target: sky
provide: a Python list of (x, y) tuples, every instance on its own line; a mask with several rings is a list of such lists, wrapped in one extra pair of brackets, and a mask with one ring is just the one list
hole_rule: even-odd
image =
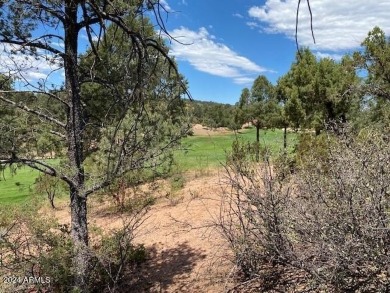
[[(246, 87), (250, 88), (256, 77), (264, 74), (274, 85), (281, 76), (287, 73), (296, 55), (295, 31), (296, 13), (298, 0), (159, 0), (167, 12), (162, 14), (167, 29), (172, 39), (167, 42), (170, 47), (170, 54), (175, 57), (180, 71), (188, 81), (190, 93), (194, 99), (199, 100), (234, 104), (238, 101), (242, 91)], [(299, 15), (298, 38), (299, 45), (309, 47), (318, 58), (329, 57), (339, 61), (343, 55), (359, 50), (361, 43), (373, 27), (378, 26), (390, 37), (390, 0), (309, 0), (312, 13), (315, 44), (311, 34), (309, 9), (306, 0), (301, 0)], [(50, 62), (50, 55), (37, 61), (31, 56), (6, 54), (13, 48), (2, 45), (0, 57), (0, 72), (18, 62), (25, 67), (27, 81), (47, 80), (46, 75), (51, 71), (51, 79), (63, 82), (64, 73), (55, 62)], [(82, 51), (88, 47), (86, 33), (82, 32), (80, 42)], [(53, 45), (61, 49), (61, 41), (54, 40)]]
[[(168, 12), (165, 17), (167, 30), (175, 40), (170, 40), (171, 54), (177, 60), (180, 72), (185, 76), (189, 84), (189, 89), (194, 99), (198, 100), (211, 101), (233, 104), (237, 102), (244, 87), (250, 88), (255, 78), (263, 74), (275, 85), (278, 78), (286, 73), (295, 59), (296, 50), (295, 31), (297, 0), (270, 0), (266, 1), (252, 0), (160, 0)], [(359, 50), (361, 43), (374, 26), (379, 26), (390, 37), (390, 1), (386, 0), (369, 1), (365, 0), (309, 0), (313, 17), (314, 43), (310, 28), (310, 14), (306, 0), (302, 0), (299, 13), (298, 39), (299, 45), (309, 47), (318, 58), (329, 57), (339, 61), (343, 55)]]

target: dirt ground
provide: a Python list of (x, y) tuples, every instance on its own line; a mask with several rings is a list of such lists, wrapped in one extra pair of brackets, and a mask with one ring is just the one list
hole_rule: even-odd
[[(193, 172), (184, 175), (186, 179), (185, 187), (172, 193), (166, 181), (159, 181), (153, 189), (153, 194), (157, 199), (156, 203), (152, 206), (145, 220), (136, 232), (135, 242), (144, 244), (148, 251), (149, 258), (142, 268), (143, 273), (137, 287), (128, 292), (223, 292), (232, 284), (227, 284), (226, 280), (233, 267), (229, 257), (229, 251), (214, 226), (215, 220), (219, 213), (222, 171), (214, 169)], [(105, 232), (120, 227), (124, 221), (118, 214), (113, 212), (114, 201), (102, 203), (91, 197), (89, 224), (103, 228)], [(61, 223), (70, 223), (69, 207), (64, 204), (56, 209), (55, 215)], [(150, 190), (148, 186), (143, 187)], [(141, 188), (138, 192), (142, 192)]]
[(218, 216), (219, 208), (219, 200), (218, 195), (220, 191), (218, 171), (211, 174), (196, 178), (197, 175), (188, 175), (189, 179), (184, 188), (171, 198), (163, 200), (152, 208), (149, 219), (144, 224), (145, 231), (144, 235), (139, 235), (138, 241), (145, 244), (153, 249), (154, 255), (151, 263), (153, 268), (149, 277), (152, 283), (151, 292), (223, 292), (225, 275), (229, 273), (232, 264), (226, 259), (227, 253), (225, 245), (220, 236), (213, 226), (214, 219)]
[[(148, 251), (149, 258), (142, 268), (142, 279), (140, 279), (136, 288), (132, 288), (130, 292), (225, 292), (231, 284), (226, 281), (234, 268), (229, 256), (229, 251), (226, 244), (217, 231), (214, 224), (219, 212), (221, 188), (223, 171), (216, 169), (208, 169), (184, 174), (185, 184), (183, 189), (172, 191), (167, 181), (158, 181), (153, 188), (147, 184), (136, 191), (129, 191), (129, 196), (133, 196), (137, 192), (141, 194), (150, 193), (157, 200), (148, 213), (144, 221), (136, 231), (135, 243), (144, 244)], [(115, 201), (101, 203), (93, 198), (90, 205), (89, 225), (101, 227), (106, 233), (123, 225), (123, 219), (116, 213), (112, 212)], [(209, 129), (201, 125), (193, 125), (194, 135), (217, 135), (231, 132), (225, 128)], [(68, 206), (64, 204), (55, 210), (55, 217), (62, 223), (69, 224), (70, 215)]]
[(215, 128), (211, 128), (204, 126), (200, 124), (196, 124), (192, 126), (193, 134), (196, 136), (201, 136), (220, 135), (224, 135), (229, 134), (234, 132), (232, 131), (227, 128), (223, 127)]

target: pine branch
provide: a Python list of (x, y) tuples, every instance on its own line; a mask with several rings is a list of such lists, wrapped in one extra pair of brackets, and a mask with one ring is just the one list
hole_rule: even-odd
[(0, 100), (20, 109), (24, 111), (35, 115), (43, 119), (63, 128), (66, 128), (66, 124), (62, 122), (57, 119), (52, 117), (37, 110), (33, 109), (31, 109), (25, 105), (21, 104), (19, 104), (0, 95)]
[(52, 166), (44, 162), (34, 159), (21, 158), (17, 157), (14, 153), (10, 158), (0, 157), (0, 165), (14, 164), (21, 163), (47, 175), (60, 178), (61, 179), (66, 182), (71, 186), (73, 186), (74, 185), (71, 179), (67, 177), (67, 176), (63, 174), (59, 174), (59, 172)]
[(58, 101), (64, 105), (68, 107), (69, 107), (69, 104), (67, 102), (56, 95), (52, 93), (44, 91), (33, 90), (31, 91), (27, 91), (9, 90), (10, 91), (4, 90), (0, 90), (0, 93), (20, 93), (24, 94), (25, 93), (40, 94), (49, 96), (49, 97), (54, 99)]

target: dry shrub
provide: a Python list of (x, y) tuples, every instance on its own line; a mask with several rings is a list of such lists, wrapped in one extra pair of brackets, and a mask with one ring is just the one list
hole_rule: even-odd
[[(68, 225), (60, 225), (48, 215), (43, 215), (39, 212), (40, 202), (32, 202), (20, 207), (9, 207), (1, 209), (0, 218), (0, 274), (3, 278), (10, 277), (0, 285), (0, 292), (73, 292), (73, 283), (74, 273), (72, 266), (73, 248)], [(133, 243), (135, 232), (147, 217), (149, 206), (140, 205), (122, 216), (123, 224), (119, 229), (105, 233), (96, 229), (91, 229), (90, 238), (90, 246), (88, 250), (91, 260), (89, 272), (89, 292), (127, 292), (127, 285), (135, 281), (131, 278), (136, 278), (134, 273), (140, 263), (146, 260), (146, 251), (144, 247)]]
[[(217, 224), (218, 229), (226, 239), (235, 256), (235, 263), (244, 280), (260, 277), (268, 278), (270, 269), (274, 269), (281, 265), (286, 265), (288, 260), (286, 256), (290, 254), (290, 246), (286, 224), (286, 220), (288, 203), (290, 195), (290, 190), (285, 188), (276, 178), (268, 159), (257, 164), (257, 149), (247, 143), (235, 142), (232, 153), (228, 155), (227, 163), (225, 167), (226, 175), (224, 184), (225, 188), (223, 193), (220, 213)], [(265, 158), (270, 157), (264, 151)]]
[[(295, 252), (298, 259), (319, 283), (326, 283), (339, 290), (369, 292), (367, 291), (386, 292), (390, 287), (390, 256), (388, 250), (390, 246), (389, 214), (390, 194), (390, 148), (386, 137), (373, 130), (363, 130), (357, 135), (346, 132), (337, 137), (337, 143), (329, 144), (327, 168), (321, 168), (313, 164), (302, 170), (297, 178), (298, 184), (298, 195), (291, 203), (290, 221), (297, 248), (303, 247)], [(316, 153), (314, 148), (306, 160), (316, 162)]]
[[(218, 225), (222, 234), (228, 241), (235, 255), (235, 261), (245, 280), (257, 278), (263, 291), (274, 289), (297, 292), (308, 290), (331, 292), (387, 292), (390, 288), (390, 232), (389, 227), (390, 213), (390, 150), (388, 136), (372, 130), (364, 130), (356, 135), (344, 129), (336, 135), (328, 134), (326, 143), (321, 142), (320, 152), (314, 146), (305, 151), (305, 163), (292, 175), (288, 177), (278, 175), (267, 160), (256, 165), (245, 145), (238, 149), (241, 155), (229, 160), (226, 169), (229, 186), (224, 192), (220, 218)], [(286, 270), (293, 273), (295, 277), (284, 278)], [(275, 278), (270, 278), (270, 271), (274, 273)]]
[[(38, 212), (40, 206), (35, 202), (32, 201), (20, 207), (3, 207), (1, 213), (0, 226), (3, 232), (0, 238), (0, 275), (7, 277), (11, 277), (8, 281), (3, 283), (3, 287), (4, 292), (31, 292), (28, 290), (43, 290), (43, 292), (51, 292), (56, 291), (61, 292), (69, 290), (64, 284), (70, 284), (72, 276), (71, 267), (72, 248), (70, 238), (68, 234), (67, 227), (59, 225), (54, 221), (48, 217), (41, 217)], [(37, 282), (32, 282), (28, 281), (30, 277), (37, 278)]]

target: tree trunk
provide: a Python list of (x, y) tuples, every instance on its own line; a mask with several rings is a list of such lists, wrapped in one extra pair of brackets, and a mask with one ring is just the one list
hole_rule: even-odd
[(73, 241), (74, 249), (75, 254), (72, 262), (73, 266), (73, 270), (75, 278), (74, 281), (74, 287), (82, 292), (88, 292), (88, 270), (90, 262), (90, 256), (88, 252), (88, 237), (87, 214), (87, 199), (81, 196), (76, 189), (71, 191), (71, 236)]
[(55, 189), (58, 187), (56, 186), (55, 185), (52, 191), (49, 190), (47, 194), (48, 194), (48, 198), (51, 206), (54, 211), (56, 209), (54, 204), (55, 192), (56, 194)]
[(87, 199), (84, 195), (85, 179), (83, 165), (83, 142), (84, 130), (82, 116), (82, 108), (80, 92), (80, 85), (78, 73), (78, 38), (79, 30), (77, 22), (77, 1), (65, 1), (65, 12), (66, 16), (65, 29), (65, 37), (64, 41), (65, 51), (64, 65), (65, 73), (65, 87), (67, 95), (68, 108), (67, 119), (67, 138), (68, 150), (67, 154), (68, 158), (72, 181), (70, 184), (71, 233), (74, 249), (74, 255), (72, 263), (74, 274), (74, 290), (82, 292), (88, 292), (88, 270), (90, 259), (88, 251), (87, 203)]
[(256, 162), (259, 162), (260, 154), (260, 125), (256, 124), (256, 145), (257, 143), (256, 150)]
[(284, 126), (283, 142), (284, 151), (286, 151), (287, 147), (287, 126)]

